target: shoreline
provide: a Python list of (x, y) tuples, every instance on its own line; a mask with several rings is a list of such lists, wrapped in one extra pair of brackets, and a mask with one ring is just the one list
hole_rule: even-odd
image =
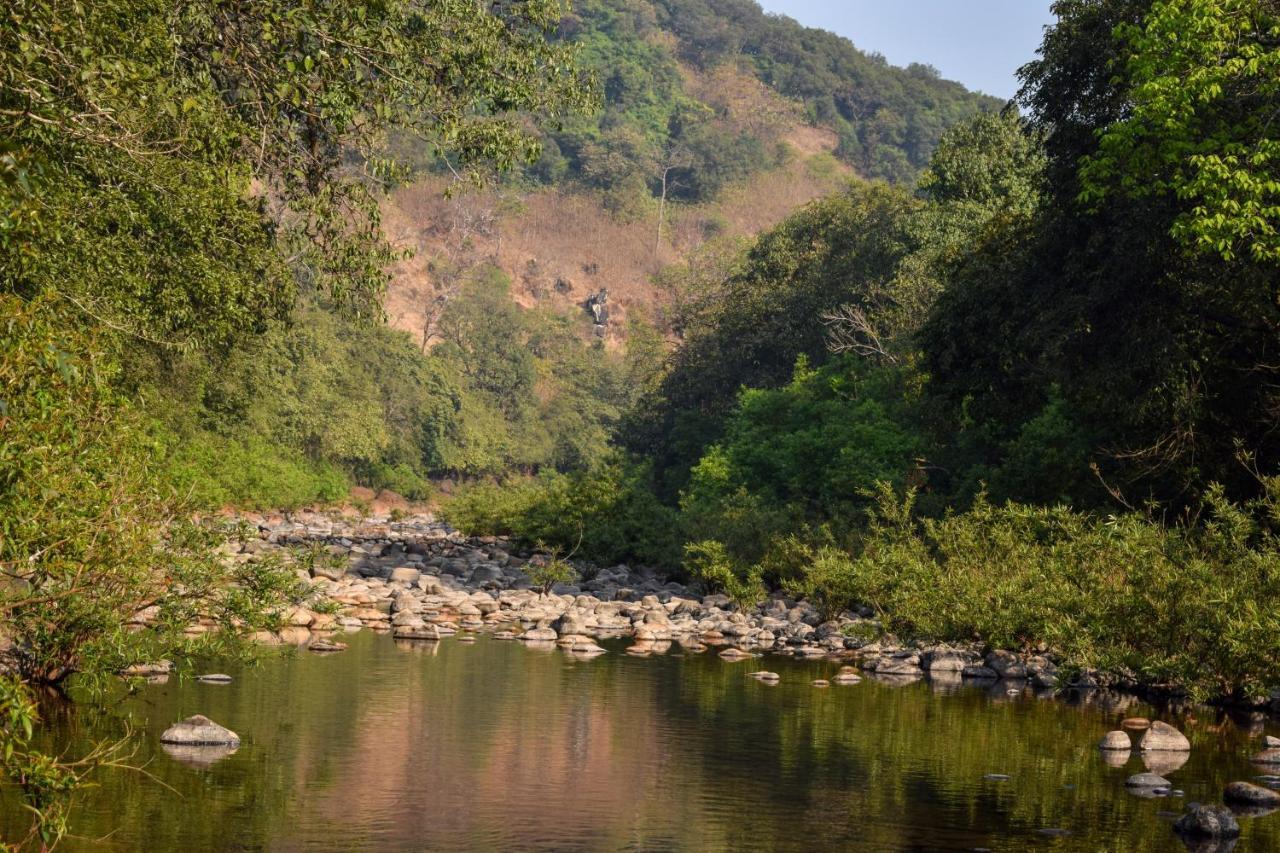
[[(937, 644), (922, 647), (867, 639), (880, 629), (875, 621), (848, 613), (825, 622), (812, 605), (776, 592), (748, 613), (737, 611), (723, 594), (704, 595), (646, 569), (622, 565), (600, 569), (575, 584), (556, 584), (544, 597), (523, 570), (542, 555), (524, 555), (502, 537), (467, 537), (430, 515), (353, 518), (312, 511), (283, 514), (240, 514), (237, 519), (256, 525), (257, 538), (231, 539), (223, 549), (225, 559), (242, 561), (300, 546), (314, 549), (310, 567), (295, 569), (325, 606), (289, 608), (282, 630), (254, 635), (256, 642), (305, 646), (338, 632), (365, 628), (388, 632), (397, 639), (431, 641), (482, 630), (498, 639), (561, 647), (574, 656), (589, 657), (604, 653), (597, 640), (631, 638), (628, 655), (662, 654), (674, 645), (693, 653), (714, 651), (729, 662), (770, 654), (813, 661), (825, 660), (885, 682), (906, 683), (922, 680), (949, 685), (1028, 687), (1045, 696), (1088, 702), (1096, 693), (1130, 696), (1179, 713), (1194, 706), (1175, 690), (1143, 684), (1123, 675), (1086, 670), (1066, 684), (1051, 653), (1027, 655), (999, 649), (982, 654), (976, 646)], [(1232, 712), (1280, 715), (1280, 696), (1263, 703), (1205, 702)]]

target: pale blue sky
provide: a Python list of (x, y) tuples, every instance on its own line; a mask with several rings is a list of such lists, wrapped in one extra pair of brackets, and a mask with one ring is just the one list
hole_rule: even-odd
[(957, 80), (972, 89), (1009, 99), (1017, 91), (1016, 71), (1019, 66), (1034, 58), (1045, 25), (1051, 23), (1050, 0), (758, 0), (766, 11), (787, 15), (805, 25), (830, 30), (851, 40), (860, 50), (882, 53), (892, 64), (903, 66), (915, 61), (935, 66), (945, 78)]

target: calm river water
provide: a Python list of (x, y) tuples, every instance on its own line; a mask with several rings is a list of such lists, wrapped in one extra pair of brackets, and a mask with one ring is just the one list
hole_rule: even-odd
[[(1094, 745), (1122, 716), (1151, 713), (1150, 708), (1071, 704), (1023, 693), (925, 682), (814, 688), (809, 680), (835, 672), (834, 664), (765, 660), (783, 679), (773, 688), (745, 676), (762, 661), (726, 664), (712, 654), (632, 659), (611, 644), (611, 653), (589, 662), (483, 637), (476, 642), (408, 643), (364, 632), (347, 637), (351, 649), (333, 656), (285, 653), (239, 671), (227, 687), (173, 679), (96, 712), (82, 707), (55, 721), (60, 744), (74, 747), (131, 726), (141, 734), (139, 759), (173, 791), (137, 773), (109, 772), (78, 802), (67, 850), (226, 851), (272, 850), (597, 851), (1183, 850), (1169, 826), (1186, 799), (1218, 802), (1224, 783), (1258, 776), (1248, 760), (1264, 732), (1211, 717), (1178, 720), (1195, 747), (1184, 767), (1160, 767), (1187, 798), (1145, 799), (1125, 793), (1124, 778), (1145, 768), (1136, 752), (1123, 766), (1108, 766)], [(241, 749), (207, 767), (183, 763), (160, 750), (157, 737), (172, 721), (200, 712), (240, 733)], [(1238, 851), (1280, 850), (1279, 815), (1246, 819)], [(7, 838), (20, 819), (15, 801), (6, 797), (0, 821)]]

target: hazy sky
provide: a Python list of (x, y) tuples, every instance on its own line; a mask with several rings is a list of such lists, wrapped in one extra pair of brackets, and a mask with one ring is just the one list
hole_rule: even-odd
[(918, 62), (935, 66), (945, 78), (958, 80), (970, 88), (1008, 99), (1017, 91), (1016, 69), (1033, 57), (1042, 37), (1042, 27), (1051, 22), (1050, 0), (758, 0), (767, 11), (784, 14), (808, 26), (823, 28), (849, 38), (861, 50), (882, 53), (894, 66)]

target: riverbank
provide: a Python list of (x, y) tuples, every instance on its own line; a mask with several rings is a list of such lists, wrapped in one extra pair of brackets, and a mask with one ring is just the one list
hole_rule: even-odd
[[(290, 608), (281, 631), (257, 634), (257, 641), (332, 650), (336, 633), (366, 628), (389, 632), (399, 639), (429, 641), (483, 630), (498, 639), (565, 648), (569, 654), (588, 657), (603, 653), (598, 640), (629, 637), (628, 655), (661, 654), (675, 646), (690, 652), (713, 652), (729, 662), (769, 653), (833, 663), (833, 677), (852, 668), (880, 679), (904, 682), (925, 678), (938, 682), (1008, 683), (1050, 694), (1115, 692), (1177, 698), (1174, 689), (1144, 685), (1124, 673), (1066, 671), (1052, 653), (1026, 654), (1014, 650), (942, 645), (910, 647), (883, 636), (878, 621), (850, 612), (826, 621), (815, 606), (777, 591), (758, 607), (739, 612), (724, 594), (707, 595), (643, 568), (621, 565), (598, 569), (579, 567), (579, 580), (553, 585), (545, 595), (530, 576), (551, 559), (546, 555), (523, 552), (501, 537), (466, 537), (429, 515), (347, 517), (315, 512), (243, 517), (248, 534), (223, 546), (226, 560), (247, 561), (278, 553), (293, 562), (299, 577), (312, 587), (311, 606)], [(1270, 697), (1251, 706), (1256, 711), (1280, 712), (1280, 699)]]

